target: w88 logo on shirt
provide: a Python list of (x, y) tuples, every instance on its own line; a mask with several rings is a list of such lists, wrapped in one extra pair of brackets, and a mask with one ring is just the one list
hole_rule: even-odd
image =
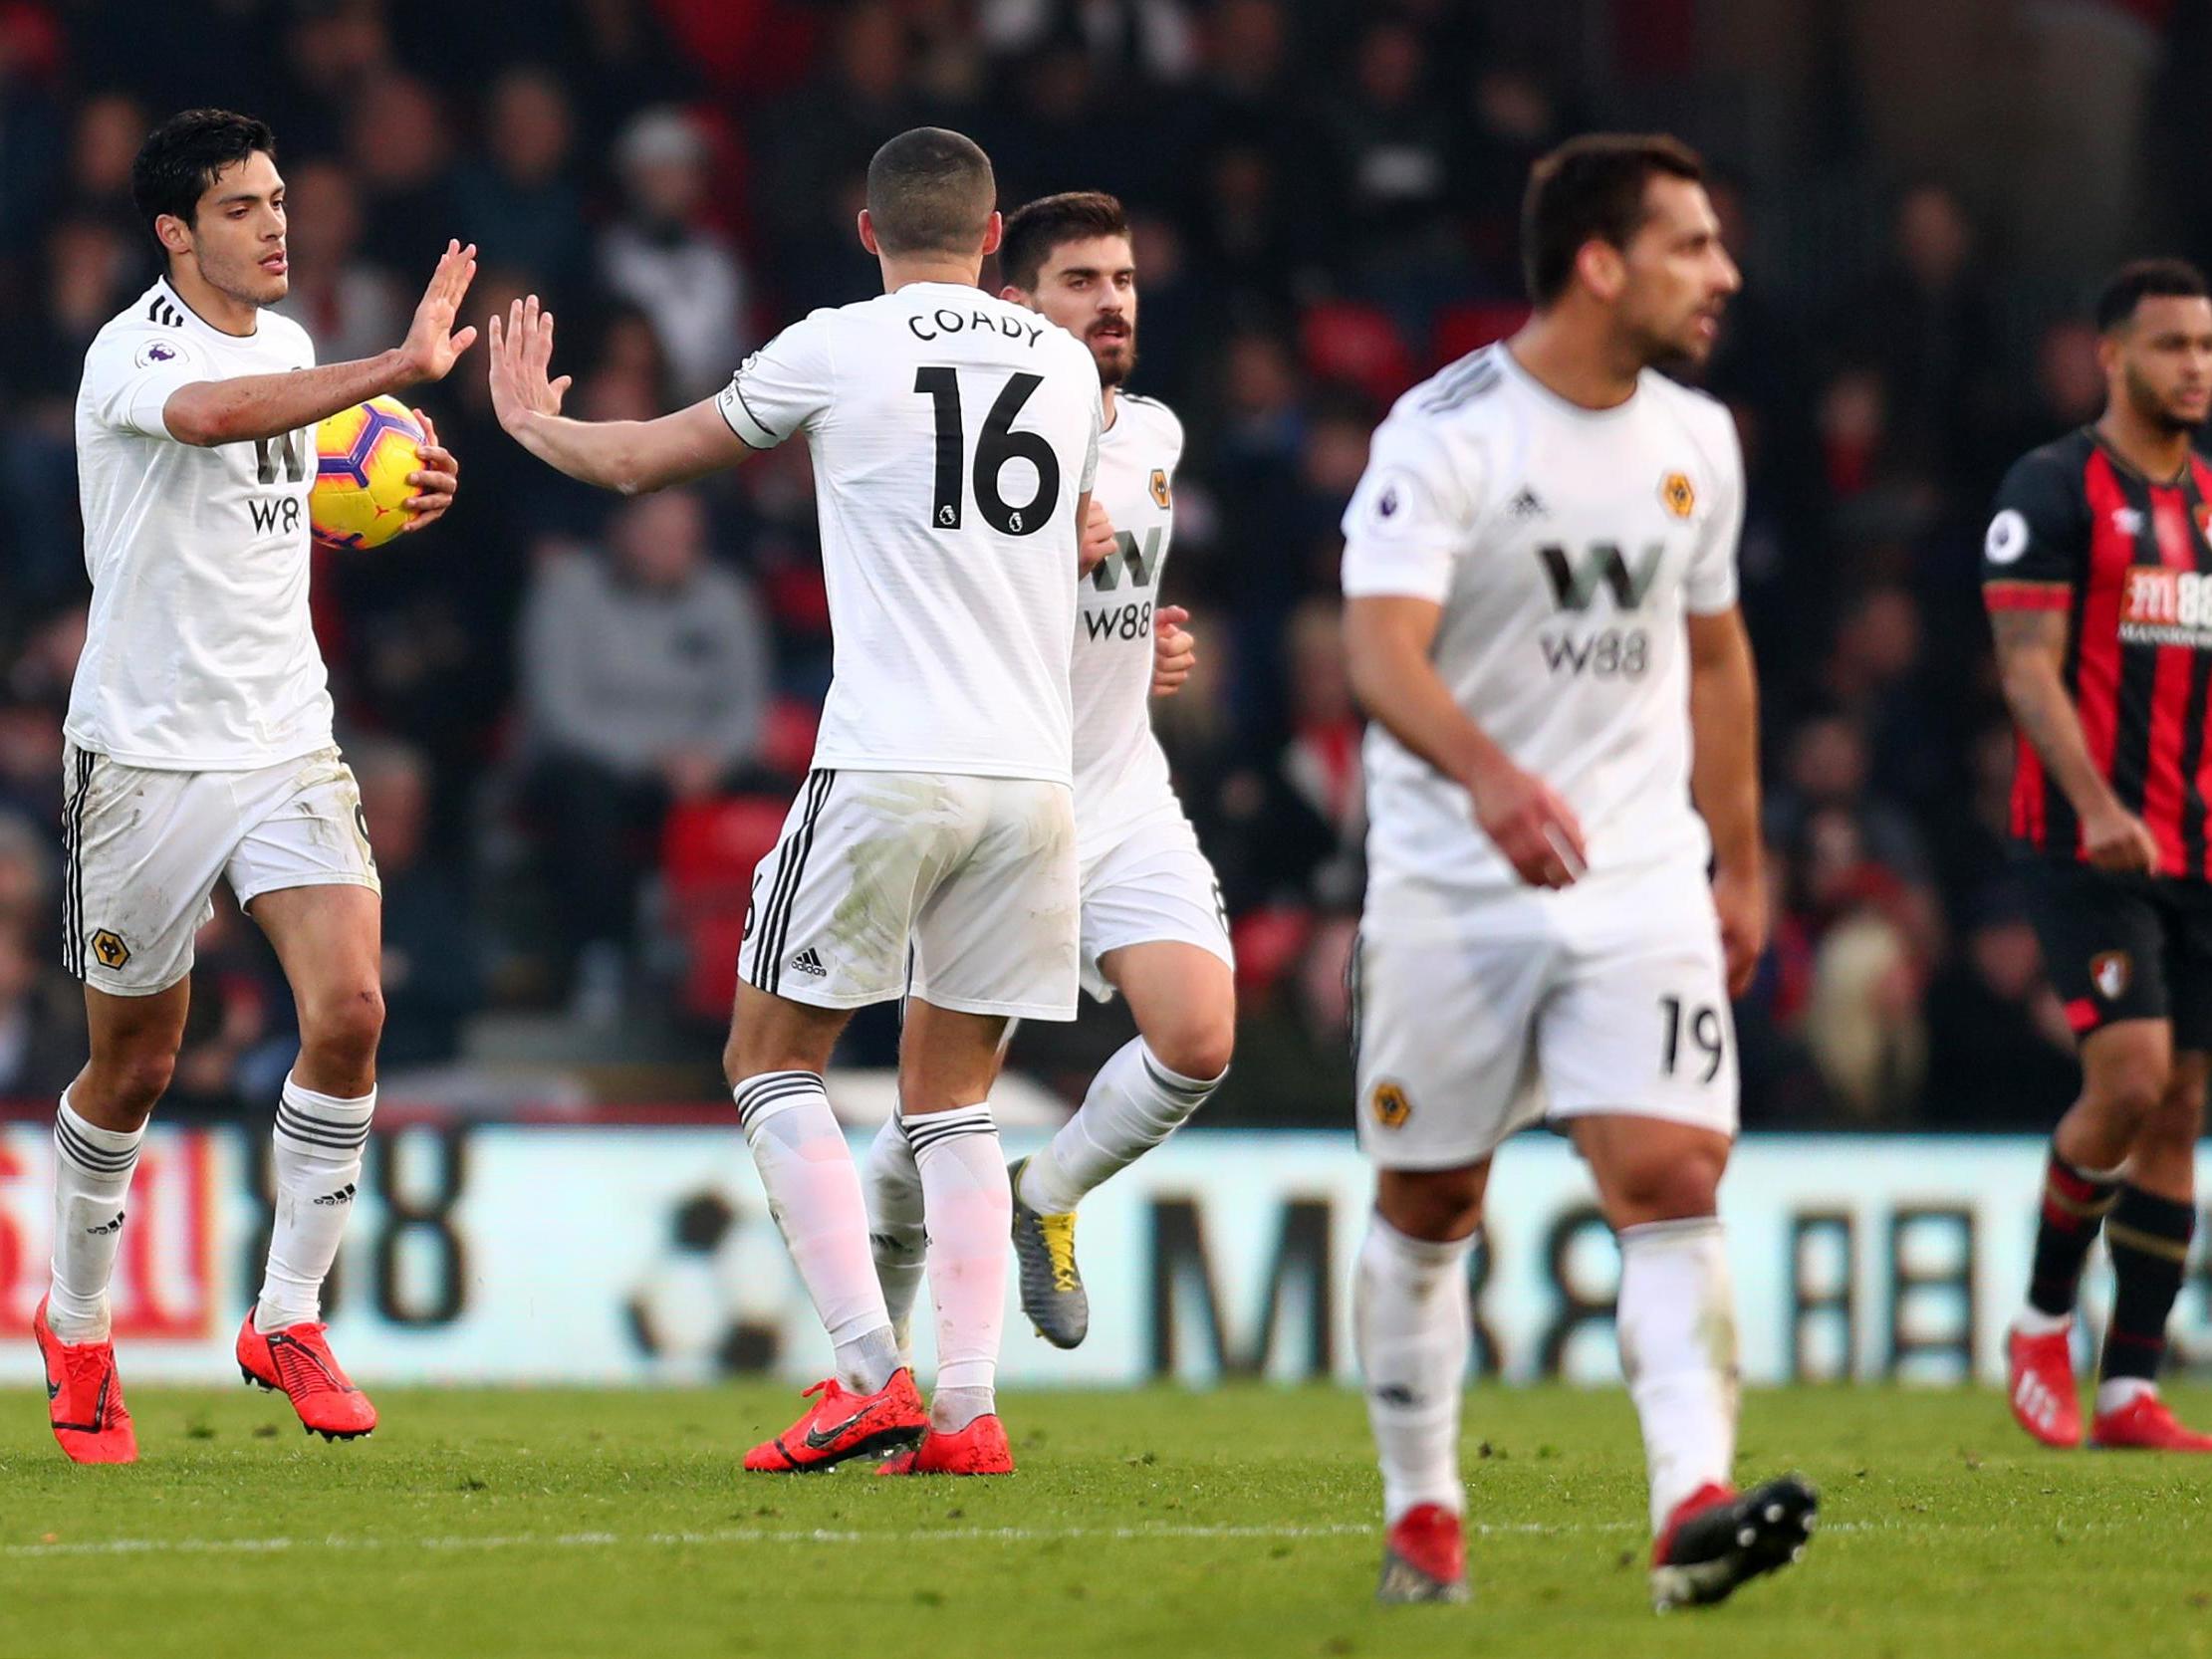
[(2157, 567), (2139, 567), (2128, 570), (2122, 597), (2119, 631), (2122, 639), (2132, 643), (2187, 645), (2212, 649), (2212, 575)]

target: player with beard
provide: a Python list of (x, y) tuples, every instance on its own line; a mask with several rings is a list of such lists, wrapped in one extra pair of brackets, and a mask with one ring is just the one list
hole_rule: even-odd
[[(1042, 1151), (1013, 1165), (1014, 1238), (1023, 1307), (1046, 1340), (1069, 1349), (1085, 1340), (1090, 1311), (1074, 1251), (1075, 1213), (1082, 1197), (1170, 1135), (1201, 1106), (1227, 1073), (1234, 1038), (1233, 958), (1217, 880), (1174, 794), (1165, 757), (1149, 726), (1148, 695), (1180, 685), (1194, 653), (1181, 609), (1156, 604), (1172, 530), (1172, 482), (1182, 450), (1182, 425), (1166, 404), (1124, 390), (1136, 360), (1137, 277), (1122, 204), (1103, 192), (1072, 192), (1032, 201), (1007, 218), (1000, 256), (1004, 299), (1042, 313), (1091, 349), (1102, 389), (1104, 426), (1088, 536), (1101, 561), (1082, 582), (1073, 655), (1075, 792), (1084, 985), (1101, 1002), (1125, 995), (1139, 1033), (1101, 1067), (1077, 1113)], [(905, 1123), (895, 1115), (877, 1135), (866, 1164), (871, 1236), (887, 1304), (903, 1341), (924, 1262), (920, 1182)]]
[(1615, 1328), (1648, 1462), (1654, 1604), (1710, 1602), (1796, 1557), (1811, 1530), (1816, 1495), (1793, 1476), (1740, 1496), (1732, 1488), (1737, 1382), (1734, 1305), (1716, 1197), (1738, 1117), (1729, 996), (1749, 983), (1765, 942), (1754, 666), (1736, 595), (1743, 461), (1727, 409), (1657, 373), (1657, 363), (1708, 357), (1727, 299), (1739, 286), (1694, 154), (1672, 138), (1601, 134), (1575, 139), (1536, 164), (1523, 210), (1524, 258), (1535, 317), (1516, 337), (1455, 363), (1402, 397), (1374, 436), (1367, 470), (1344, 517), (1351, 680), (1372, 720), (1366, 740), (1369, 880), (1354, 968), (1358, 1135), (1378, 1169), (1375, 1211), (1356, 1263), (1354, 1327), (1382, 1469), (1386, 1535), (1381, 1600), (1457, 1600), (1467, 1596), (1457, 1446), (1470, 1342), (1468, 1261), (1494, 1150), (1514, 1130), (1549, 1116), (1587, 1160), (1621, 1254)]
[[(76, 411), (76, 444), (92, 607), (65, 724), (65, 965), (85, 984), (91, 1059), (58, 1103), (52, 1288), (34, 1314), (57, 1440), (75, 1462), (130, 1463), (137, 1449), (116, 1369), (108, 1294), (145, 1122), (168, 1083), (185, 1028), (194, 939), (219, 878), (271, 940), (296, 997), (301, 1048), (275, 1109), (273, 1226), (261, 1295), (238, 1334), (235, 1356), (247, 1380), (286, 1393), (307, 1429), (337, 1439), (369, 1433), (377, 1415), (330, 1353), (319, 1299), (351, 1210), (375, 1101), (375, 1055), (381, 1028), (379, 887), (357, 786), (335, 743), (326, 671), (309, 621), (310, 497), (317, 421), (372, 397), (443, 377), (477, 331), (453, 328), (476, 252), (449, 242), (401, 345), (370, 358), (319, 365), (304, 329), (271, 310), (288, 291), (286, 191), (266, 124), (225, 111), (191, 110), (170, 118), (146, 138), (132, 165), (132, 197), (165, 257), (163, 274), (101, 331), (88, 351)], [(435, 521), (453, 496), (455, 466), (418, 410), (426, 434), (410, 532)]]
[(2097, 422), (2023, 456), (2004, 480), (1986, 536), (1983, 580), (2006, 696), (2020, 732), (2012, 821), (2050, 973), (2080, 1041), (2084, 1090), (2052, 1136), (2027, 1304), (2008, 1334), (2009, 1399), (2017, 1421), (2047, 1446), (2079, 1445), (2083, 1428), (2070, 1344), (2084, 1260), (2101, 1227), (2116, 1279), (2089, 1441), (2101, 1447), (2212, 1452), (2212, 1438), (2178, 1425), (2154, 1383), (2194, 1227), (2194, 1167), (2212, 1056), (2212, 840), (2207, 820), (2207, 705), (2212, 686), (2212, 469), (2191, 445), (2212, 406), (2212, 304), (2203, 275), (2177, 260), (2127, 265), (2107, 283), (2095, 309), (2108, 401)]

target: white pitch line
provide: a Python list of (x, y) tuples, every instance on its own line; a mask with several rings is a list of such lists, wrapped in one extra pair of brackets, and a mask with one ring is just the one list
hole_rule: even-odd
[[(1042, 1529), (1014, 1527), (917, 1529), (904, 1532), (869, 1532), (834, 1529), (771, 1529), (747, 1528), (624, 1535), (605, 1532), (408, 1538), (328, 1536), (319, 1538), (137, 1539), (0, 1545), (0, 1558), (20, 1558), (151, 1554), (258, 1554), (300, 1549), (361, 1550), (405, 1549), (464, 1552), (530, 1548), (678, 1547), (746, 1543), (789, 1544), (832, 1543), (915, 1544), (942, 1541), (1036, 1542), (1098, 1540), (1122, 1541), (1214, 1540), (1270, 1541), (1377, 1536), (1380, 1527), (1373, 1522), (1304, 1526), (1179, 1526)], [(1477, 1536), (1566, 1536), (1633, 1530), (1633, 1522), (1588, 1524), (1472, 1524), (1467, 1531)]]

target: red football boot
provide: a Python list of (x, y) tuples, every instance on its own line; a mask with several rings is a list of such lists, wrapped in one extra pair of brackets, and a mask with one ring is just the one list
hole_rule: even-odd
[(914, 1449), (899, 1453), (876, 1470), (877, 1475), (1001, 1476), (1014, 1474), (1015, 1462), (1001, 1420), (993, 1413), (974, 1418), (964, 1429), (948, 1433), (928, 1429)]
[(111, 1341), (68, 1343), (57, 1337), (47, 1319), (47, 1299), (42, 1299), (34, 1313), (33, 1330), (44, 1364), (52, 1430), (64, 1453), (78, 1464), (130, 1464), (138, 1458), (133, 1423), (125, 1406)]
[(827, 1469), (851, 1458), (896, 1450), (912, 1444), (927, 1428), (927, 1414), (909, 1369), (900, 1366), (878, 1392), (862, 1396), (847, 1390), (834, 1376), (806, 1390), (805, 1397), (815, 1401), (794, 1425), (782, 1435), (753, 1447), (744, 1458), (743, 1468), (749, 1472), (790, 1473)]
[(1424, 1504), (1410, 1509), (1389, 1529), (1376, 1599), (1384, 1603), (1463, 1602), (1469, 1600), (1462, 1522), (1458, 1515), (1440, 1505)]
[(1794, 1475), (1781, 1477), (1743, 1495), (1710, 1483), (1676, 1505), (1653, 1546), (1651, 1584), (1654, 1609), (1663, 1612), (1677, 1606), (1707, 1604), (1724, 1600), (1745, 1582), (1790, 1564), (1802, 1556), (1817, 1522), (1818, 1496), (1808, 1482)]
[(2212, 1437), (2187, 1429), (2176, 1421), (2169, 1407), (2153, 1392), (2143, 1392), (2115, 1411), (2095, 1415), (2089, 1440), (2092, 1448), (2176, 1451), (2201, 1453), (2212, 1452)]
[(2048, 1447), (2073, 1448), (2082, 1442), (2082, 1421), (2072, 1357), (2070, 1329), (2033, 1335), (2015, 1328), (2008, 1333), (2008, 1398), (2014, 1418), (2030, 1435)]
[(236, 1343), (236, 1359), (246, 1383), (288, 1395), (307, 1433), (320, 1433), (329, 1441), (367, 1436), (377, 1426), (377, 1413), (369, 1399), (352, 1382), (330, 1351), (325, 1323), (302, 1322), (265, 1333), (257, 1331), (252, 1313), (247, 1314)]

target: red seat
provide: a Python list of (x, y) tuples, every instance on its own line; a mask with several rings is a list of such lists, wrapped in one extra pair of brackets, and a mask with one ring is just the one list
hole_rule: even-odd
[(1388, 314), (1374, 307), (1349, 302), (1324, 302), (1308, 308), (1300, 318), (1300, 353), (1310, 371), (1321, 379), (1350, 382), (1381, 406), (1390, 403), (1416, 379), (1411, 353)]
[(776, 844), (789, 803), (763, 796), (734, 796), (680, 804), (669, 812), (662, 832), (661, 864), (671, 924), (686, 949), (680, 1001), (687, 1012), (712, 1020), (726, 1016), (735, 990), (737, 949), (742, 942), (754, 868)]
[(1432, 367), (1441, 367), (1516, 332), (1530, 317), (1530, 308), (1523, 302), (1466, 302), (1441, 309), (1433, 321), (1431, 347)]

